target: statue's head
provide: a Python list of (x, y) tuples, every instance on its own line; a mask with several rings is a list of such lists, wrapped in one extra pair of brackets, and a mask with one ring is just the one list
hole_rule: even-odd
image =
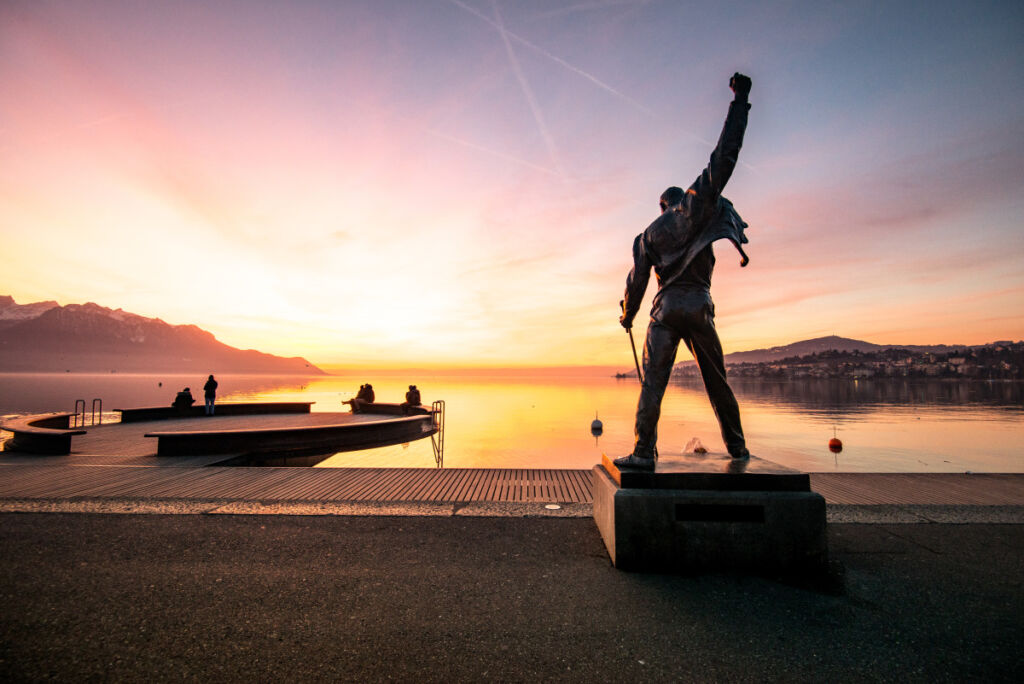
[(669, 209), (678, 205), (682, 202), (684, 196), (684, 192), (680, 187), (672, 186), (663, 192), (660, 198), (659, 204), (662, 214)]

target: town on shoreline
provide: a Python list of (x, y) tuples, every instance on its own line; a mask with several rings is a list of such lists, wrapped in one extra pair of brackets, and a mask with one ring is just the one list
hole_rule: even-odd
[[(965, 347), (937, 353), (895, 348), (872, 351), (843, 351), (831, 350), (769, 361), (726, 363), (730, 376), (787, 379), (818, 378), (943, 378), (997, 380), (1024, 380), (1024, 342), (998, 342), (978, 347)], [(699, 377), (699, 370), (693, 362), (679, 365), (673, 370), (673, 378)]]

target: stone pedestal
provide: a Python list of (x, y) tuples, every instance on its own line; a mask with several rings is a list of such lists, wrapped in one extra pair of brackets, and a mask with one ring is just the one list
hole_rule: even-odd
[(813, 572), (824, 568), (827, 561), (825, 499), (810, 490), (809, 475), (754, 457), (738, 462), (723, 454), (661, 457), (653, 474), (617, 468), (606, 456), (594, 469), (594, 518), (615, 567), (628, 570), (646, 570), (664, 572), (696, 572), (706, 570), (737, 570), (761, 573)]

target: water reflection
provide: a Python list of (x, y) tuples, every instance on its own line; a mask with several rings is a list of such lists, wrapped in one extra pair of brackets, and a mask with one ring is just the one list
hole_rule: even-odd
[[(1024, 438), (1024, 387), (1021, 383), (875, 380), (766, 380), (739, 378), (732, 384), (740, 402), (748, 443), (754, 455), (807, 471), (915, 472), (966, 471), (1023, 472), (1019, 445)], [(588, 468), (600, 461), (602, 452), (614, 458), (631, 451), (633, 418), (638, 391), (636, 379), (532, 377), (375, 376), (371, 374), (305, 378), (262, 376), (220, 376), (220, 401), (313, 401), (313, 411), (346, 411), (341, 402), (353, 396), (361, 384), (372, 381), (379, 401), (400, 402), (409, 383), (421, 387), (424, 403), (443, 398), (447, 403), (445, 467)], [(205, 376), (169, 376), (0, 374), (0, 414), (70, 410), (75, 399), (102, 396), (105, 408), (169, 404), (179, 386), (201, 386)], [(682, 453), (687, 442), (696, 437), (713, 452), (724, 450), (714, 416), (699, 380), (671, 384), (665, 397), (659, 431), (659, 450), (664, 454)], [(319, 463), (317, 467), (435, 467), (430, 439), (410, 444), (334, 455)], [(843, 443), (843, 452), (835, 455), (827, 449), (834, 430)], [(598, 414), (603, 427), (596, 435), (591, 425)]]
[[(1005, 407), (1019, 412), (1024, 404), (1024, 384), (1018, 382), (998, 381), (895, 380), (851, 380), (829, 379), (799, 380), (776, 380), (752, 378), (736, 378), (729, 381), (740, 400), (749, 400), (783, 406), (793, 406), (809, 412), (821, 412), (858, 413), (884, 404), (905, 407), (914, 405), (964, 407), (975, 405), (990, 407)], [(700, 389), (699, 380), (680, 380), (679, 385)]]

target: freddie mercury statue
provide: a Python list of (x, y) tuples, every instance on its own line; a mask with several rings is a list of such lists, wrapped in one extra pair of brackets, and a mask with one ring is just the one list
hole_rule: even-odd
[(660, 198), (661, 215), (636, 238), (633, 245), (633, 269), (628, 273), (620, 323), (629, 331), (638, 312), (653, 266), (658, 284), (643, 352), (643, 382), (636, 413), (634, 450), (631, 455), (614, 460), (615, 466), (654, 471), (657, 430), (661, 404), (681, 339), (696, 360), (729, 454), (735, 459), (749, 458), (741, 424), (738, 404), (727, 381), (722, 349), (714, 324), (714, 306), (709, 292), (715, 259), (711, 243), (728, 238), (740, 252), (743, 267), (749, 261), (741, 246), (748, 241), (743, 231), (747, 226), (721, 193), (735, 167), (747, 124), (751, 79), (736, 72), (729, 82), (734, 95), (722, 132), (705, 170), (687, 190), (672, 186)]

